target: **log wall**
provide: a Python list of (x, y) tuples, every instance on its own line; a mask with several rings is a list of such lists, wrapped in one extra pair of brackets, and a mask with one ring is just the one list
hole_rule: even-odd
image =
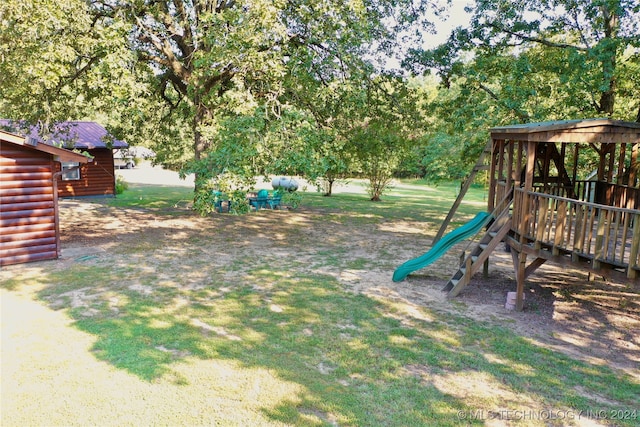
[(55, 162), (49, 154), (6, 143), (2, 140), (0, 150), (0, 266), (25, 262), (58, 258), (59, 241), (57, 231), (57, 198), (54, 192), (54, 185), (52, 180)]
[[(112, 149), (101, 149), (87, 150), (94, 158), (92, 162), (82, 165), (80, 171), (80, 179), (68, 181), (58, 180), (58, 197), (65, 197), (102, 196), (110, 196), (115, 195), (115, 178), (113, 154)], [(57, 163), (56, 172), (61, 170), (61, 165)]]

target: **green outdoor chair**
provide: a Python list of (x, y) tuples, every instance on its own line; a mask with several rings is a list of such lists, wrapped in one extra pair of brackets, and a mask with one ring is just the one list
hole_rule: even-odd
[(271, 209), (275, 209), (281, 207), (282, 193), (279, 191), (275, 191), (273, 195), (273, 197), (268, 198), (268, 202)]
[(269, 205), (269, 194), (267, 190), (261, 189), (263, 190), (259, 190), (256, 197), (249, 200), (251, 206), (258, 210), (265, 208)]

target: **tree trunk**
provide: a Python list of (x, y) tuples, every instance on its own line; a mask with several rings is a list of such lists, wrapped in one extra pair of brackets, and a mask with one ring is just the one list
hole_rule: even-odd
[(612, 11), (605, 5), (601, 6), (604, 25), (605, 38), (600, 41), (600, 45), (604, 47), (601, 53), (602, 57), (602, 77), (606, 90), (601, 93), (599, 105), (600, 113), (604, 113), (609, 117), (613, 116), (615, 104), (616, 81), (614, 75), (615, 75), (617, 52), (617, 45), (614, 41), (617, 37), (619, 22), (616, 11)]
[(327, 182), (326, 191), (323, 195), (328, 197), (332, 195), (332, 189), (334, 181), (335, 180), (331, 178), (327, 178), (326, 180)]
[[(195, 112), (192, 125), (193, 126), (194, 144), (194, 159), (197, 161), (203, 158), (209, 145), (207, 141), (204, 140), (201, 132), (200, 127), (203, 123), (205, 116), (205, 107), (200, 102), (198, 98), (195, 99)], [(203, 183), (200, 174), (196, 173), (194, 178), (195, 186), (194, 191), (197, 192), (201, 187)]]

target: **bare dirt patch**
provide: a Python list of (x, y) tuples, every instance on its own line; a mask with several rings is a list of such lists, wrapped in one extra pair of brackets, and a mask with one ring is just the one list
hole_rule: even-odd
[(491, 258), (489, 275), (486, 279), (481, 273), (477, 274), (461, 294), (449, 301), (441, 290), (450, 276), (457, 268), (456, 260), (450, 258), (447, 267), (441, 267), (447, 277), (436, 276), (428, 269), (412, 276), (394, 290), (410, 301), (419, 301), (424, 304), (438, 304), (439, 309), (460, 313), (473, 318), (506, 327), (540, 345), (566, 354), (573, 358), (600, 365), (606, 365), (620, 369), (640, 379), (640, 287), (614, 282), (601, 277), (593, 277), (583, 271), (563, 268), (550, 264), (542, 267), (526, 281), (524, 312), (516, 312), (505, 308), (506, 294), (515, 290), (515, 276), (510, 255), (497, 251)]
[[(167, 216), (140, 209), (121, 209), (87, 201), (65, 200), (61, 204), (63, 257), (69, 262), (91, 256), (119, 258), (113, 253), (124, 252), (122, 263), (128, 262), (127, 247), (156, 253), (176, 254), (182, 254), (184, 242), (198, 241), (198, 252), (165, 258), (175, 260), (174, 271), (185, 271), (183, 264), (205, 263), (222, 271), (224, 276), (231, 280), (238, 274), (237, 259), (250, 260), (255, 263), (287, 263), (286, 274), (291, 276), (312, 272), (333, 275), (346, 289), (373, 297), (402, 302), (409, 312), (406, 318), (420, 318), (420, 307), (459, 314), (512, 329), (516, 334), (527, 338), (538, 344), (589, 362), (619, 368), (640, 379), (640, 285), (631, 286), (588, 275), (583, 271), (545, 264), (527, 279), (524, 312), (505, 310), (506, 293), (516, 290), (511, 255), (498, 248), (491, 257), (489, 276), (476, 275), (468, 287), (456, 298), (449, 300), (441, 289), (458, 266), (458, 255), (465, 247), (454, 248), (430, 267), (411, 275), (404, 282), (394, 283), (391, 278), (394, 269), (406, 260), (420, 255), (430, 248), (432, 237), (439, 225), (412, 221), (391, 222), (367, 218), (343, 221), (332, 218), (343, 213), (305, 207), (292, 211), (263, 211), (243, 216), (220, 214), (205, 218), (197, 216), (185, 206), (177, 207)], [(149, 180), (167, 185), (190, 185), (189, 181), (178, 180), (176, 174), (147, 166), (131, 171), (118, 171), (130, 182), (145, 183)], [(182, 277), (183, 285), (197, 290), (203, 278), (195, 267)], [(346, 185), (336, 191), (360, 192), (362, 188)]]
[[(392, 283), (391, 278), (394, 269), (408, 259), (419, 255), (428, 249), (431, 239), (424, 230), (432, 228), (419, 223), (396, 224), (371, 220), (355, 223), (327, 220), (327, 211), (305, 207), (295, 211), (263, 211), (243, 216), (223, 214), (202, 218), (183, 208), (179, 215), (163, 216), (142, 210), (112, 208), (102, 204), (68, 199), (61, 202), (63, 259), (70, 263), (92, 252), (96, 256), (109, 256), (115, 262), (127, 263), (127, 247), (159, 253), (175, 254), (181, 252), (181, 243), (198, 239), (202, 250), (172, 258), (177, 271), (184, 271), (184, 264), (204, 262), (218, 266), (231, 281), (236, 270), (229, 268), (239, 256), (257, 263), (274, 263), (287, 259), (289, 263), (285, 273), (292, 276), (312, 272), (333, 275), (349, 290), (378, 298), (400, 301), (407, 307), (421, 307), (459, 314), (512, 329), (515, 334), (526, 337), (542, 346), (563, 352), (575, 358), (620, 369), (640, 379), (640, 292), (638, 288), (597, 278), (591, 281), (585, 272), (545, 265), (528, 279), (524, 312), (514, 312), (504, 308), (506, 292), (516, 290), (510, 255), (499, 251), (492, 257), (489, 278), (478, 274), (461, 295), (449, 301), (441, 289), (457, 266), (457, 255), (461, 250), (453, 250), (429, 268), (412, 275), (402, 283)], [(183, 285), (198, 289), (199, 272), (195, 269), (180, 279)], [(407, 317), (419, 316), (419, 309)]]

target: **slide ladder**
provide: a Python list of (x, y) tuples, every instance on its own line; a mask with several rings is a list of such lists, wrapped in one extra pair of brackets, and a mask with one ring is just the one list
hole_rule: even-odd
[(477, 244), (465, 258), (460, 267), (447, 283), (442, 291), (448, 291), (448, 297), (454, 297), (460, 293), (468, 284), (472, 276), (481, 269), (484, 263), (492, 252), (508, 233), (511, 228), (510, 201), (489, 227), (486, 233)]

